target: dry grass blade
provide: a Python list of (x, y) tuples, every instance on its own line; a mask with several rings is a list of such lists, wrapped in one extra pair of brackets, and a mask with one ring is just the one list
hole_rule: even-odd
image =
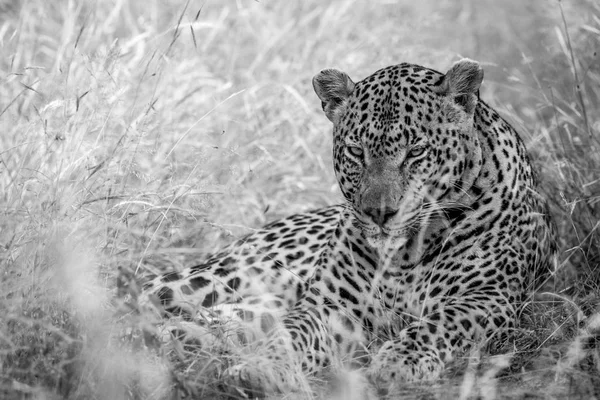
[(569, 30), (564, 11), (561, 1), (559, 1), (558, 4), (560, 8), (561, 16), (566, 37), (570, 58), (573, 75), (575, 83), (575, 87), (578, 97), (580, 104), (582, 114), (584, 118), (585, 128), (588, 134), (593, 141), (599, 141), (592, 133), (589, 122), (585, 103), (583, 97), (581, 86), (581, 82), (578, 75), (577, 67), (575, 57), (572, 46)]
[(173, 46), (179, 37), (180, 35), (180, 27), (182, 20), (189, 5), (189, 0), (187, 0), (185, 4), (177, 22), (177, 24), (173, 33), (173, 37), (172, 40), (164, 54), (168, 55)]

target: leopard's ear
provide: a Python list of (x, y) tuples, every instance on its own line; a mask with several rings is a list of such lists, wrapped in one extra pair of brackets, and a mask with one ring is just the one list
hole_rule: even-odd
[(337, 123), (342, 114), (349, 96), (353, 91), (355, 86), (354, 82), (345, 73), (335, 69), (325, 69), (315, 75), (312, 81), (314, 90), (322, 103), (322, 107), (328, 119), (334, 123)]
[(478, 101), (478, 92), (483, 79), (483, 69), (477, 61), (464, 58), (454, 64), (442, 79), (438, 85), (434, 87), (434, 91), (442, 95), (451, 96), (456, 103), (465, 109), (466, 112), (470, 114), (474, 112), (475, 107)]

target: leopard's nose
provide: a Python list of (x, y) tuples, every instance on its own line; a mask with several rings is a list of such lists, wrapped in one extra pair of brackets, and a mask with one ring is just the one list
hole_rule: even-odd
[(398, 213), (399, 209), (396, 209), (388, 207), (363, 207), (363, 212), (371, 218), (377, 225), (382, 226), (394, 216)]

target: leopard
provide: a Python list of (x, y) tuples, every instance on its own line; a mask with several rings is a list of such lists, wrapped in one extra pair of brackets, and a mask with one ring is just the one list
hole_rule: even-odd
[(327, 119), (333, 124), (333, 168), (344, 201), (340, 204), (293, 215), (274, 222), (241, 239), (193, 267), (155, 277), (145, 285), (145, 293), (164, 314), (186, 314), (193, 325), (199, 320), (232, 318), (259, 332), (255, 337), (262, 350), (260, 359), (235, 362), (226, 373), (231, 381), (264, 394), (292, 391), (299, 385), (298, 374), (312, 375), (361, 359), (357, 367), (372, 385), (386, 392), (409, 382), (426, 382), (440, 378), (448, 364), (467, 352), (515, 329), (522, 304), (557, 270), (556, 230), (546, 200), (537, 187), (536, 176), (524, 142), (511, 124), (479, 97), (484, 68), (476, 61), (465, 58), (456, 62), (444, 73), (408, 62), (386, 67), (357, 82), (338, 69), (324, 69), (311, 82)]

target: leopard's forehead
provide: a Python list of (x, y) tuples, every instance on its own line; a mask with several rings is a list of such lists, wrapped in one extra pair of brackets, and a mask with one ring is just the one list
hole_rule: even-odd
[(425, 135), (429, 134), (427, 126), (435, 114), (440, 96), (433, 91), (432, 87), (438, 85), (441, 81), (444, 75), (436, 71), (413, 64), (404, 63), (381, 69), (370, 76), (357, 83), (348, 104), (347, 112), (345, 116), (345, 129), (341, 132), (345, 139), (367, 144), (374, 155), (390, 154), (415, 142)]
[[(434, 70), (417, 65), (406, 63), (396, 65), (387, 67), (379, 70), (356, 84), (356, 90), (361, 93), (368, 91), (385, 91), (385, 87), (405, 87), (408, 89), (412, 87), (418, 89), (423, 88), (424, 90), (438, 84), (444, 75)], [(406, 91), (405, 95), (411, 94)]]

